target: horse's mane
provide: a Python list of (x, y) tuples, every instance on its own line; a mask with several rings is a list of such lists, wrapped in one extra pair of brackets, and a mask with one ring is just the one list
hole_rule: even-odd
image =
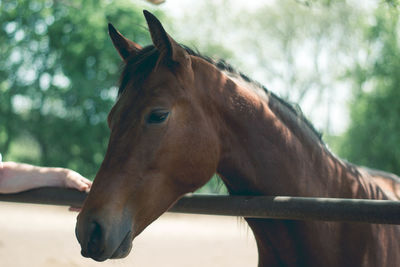
[[(159, 52), (152, 44), (143, 48), (140, 52), (128, 59), (127, 63), (124, 68), (121, 77), (118, 95), (121, 95), (129, 83), (133, 82), (135, 86), (139, 86), (153, 70), (159, 57)], [(181, 45), (190, 55), (199, 57), (212, 64), (220, 70), (231, 74), (240, 78), (244, 81), (255, 86), (257, 88), (261, 89), (269, 96), (276, 100), (290, 111), (297, 118), (304, 122), (321, 143), (323, 143), (322, 139), (322, 135), (305, 116), (298, 104), (291, 103), (279, 97), (268, 89), (263, 85), (237, 70), (229, 64), (224, 59), (215, 60), (207, 56), (202, 55), (197, 51), (183, 45)]]

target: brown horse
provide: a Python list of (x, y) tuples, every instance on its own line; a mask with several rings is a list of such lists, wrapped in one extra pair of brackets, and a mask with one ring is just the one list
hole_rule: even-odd
[[(216, 62), (176, 43), (166, 32), (155, 16), (144, 11), (154, 45), (143, 48), (124, 37), (109, 24), (109, 32), (114, 45), (125, 63), (117, 102), (109, 114), (108, 121), (111, 132), (107, 153), (95, 179), (90, 193), (77, 220), (76, 233), (82, 248), (82, 255), (98, 261), (124, 257), (130, 252), (133, 239), (185, 194), (194, 191), (206, 183), (214, 173), (218, 173), (232, 195), (279, 195), (324, 197), (386, 199), (397, 196), (398, 176), (363, 168), (342, 161), (329, 151), (311, 125), (296, 109), (222, 61)], [(258, 248), (260, 266), (400, 266), (400, 235), (398, 226), (380, 225), (358, 223), (354, 224), (335, 222), (314, 222), (245, 218), (254, 233)], [(391, 192), (385, 193), (380, 184)]]

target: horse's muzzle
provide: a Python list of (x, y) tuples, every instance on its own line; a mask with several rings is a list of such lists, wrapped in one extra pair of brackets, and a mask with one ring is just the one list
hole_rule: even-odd
[(100, 262), (112, 258), (122, 258), (128, 255), (132, 247), (132, 240), (133, 238), (131, 230), (131, 224), (127, 222), (122, 221), (122, 223), (107, 223), (89, 217), (78, 216), (78, 219), (75, 231), (77, 239), (81, 246), (81, 252), (82, 256), (90, 258)]

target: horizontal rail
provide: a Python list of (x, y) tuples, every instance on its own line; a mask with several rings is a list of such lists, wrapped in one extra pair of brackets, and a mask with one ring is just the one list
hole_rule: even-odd
[[(383, 224), (400, 224), (400, 201), (359, 199), (319, 198), (291, 197), (279, 196), (229, 196), (207, 195), (193, 195), (184, 197), (177, 202), (169, 211), (173, 212), (216, 215), (239, 216), (250, 218), (264, 218), (279, 219), (302, 220), (314, 220), (331, 221), (354, 222), (376, 223)], [(0, 194), (0, 201), (5, 201), (44, 204), (64, 205), (80, 207), (88, 194), (71, 189), (53, 188), (41, 188), (15, 194)]]
[(25, 191), (20, 193), (8, 194), (0, 194), (0, 201), (12, 202), (23, 203), (44, 204), (55, 205), (67, 206), (71, 206), (79, 208), (82, 207), (84, 200), (86, 199), (87, 193), (78, 191), (79, 190), (54, 187), (44, 187)]

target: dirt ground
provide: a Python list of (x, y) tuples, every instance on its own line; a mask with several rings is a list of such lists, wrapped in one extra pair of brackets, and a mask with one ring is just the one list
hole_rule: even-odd
[(135, 239), (131, 254), (127, 258), (120, 260), (110, 260), (100, 263), (84, 258), (80, 254), (80, 248), (74, 236), (74, 230), (77, 213), (68, 211), (67, 207), (0, 202), (0, 267), (53, 267), (130, 266), (150, 267), (155, 266), (193, 267), (202, 266), (210, 267), (215, 266), (244, 267), (257, 265), (257, 255), (254, 237), (244, 221), (233, 217), (175, 214), (169, 213), (165, 214), (146, 229), (140, 236)]

